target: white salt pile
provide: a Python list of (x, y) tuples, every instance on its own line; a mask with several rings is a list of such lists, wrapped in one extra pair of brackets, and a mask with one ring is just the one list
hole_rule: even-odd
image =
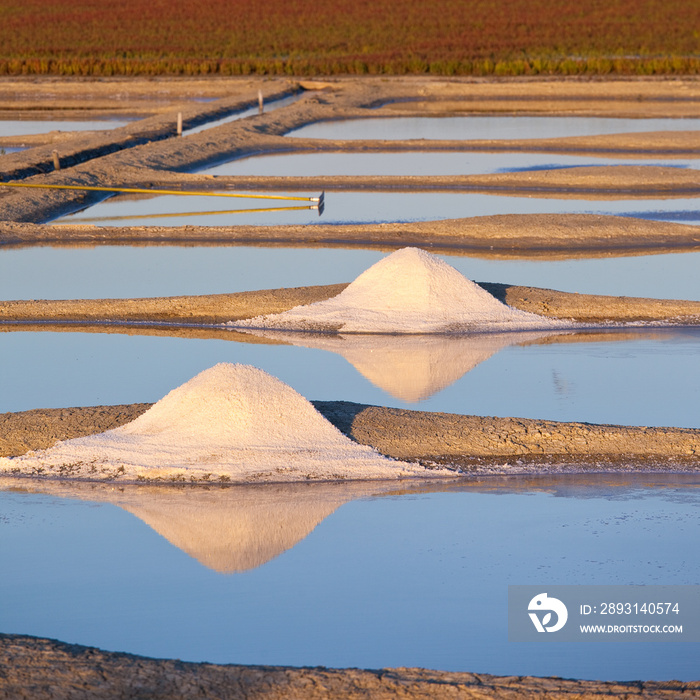
[(416, 248), (405, 248), (391, 254), (368, 269), (336, 297), (309, 305), (299, 306), (279, 314), (260, 316), (242, 321), (230, 322), (228, 326), (268, 329), (318, 331), (338, 331), (346, 333), (444, 333), (547, 329), (569, 327), (573, 324), (514, 309), (504, 304), (449, 265), (435, 256)]
[(0, 458), (0, 473), (48, 476), (59, 478), (188, 481), (223, 481), (227, 482), (389, 478), (437, 475), (417, 465), (400, 462), (382, 456), (372, 448), (355, 443), (340, 432), (315, 409), (311, 403), (283, 382), (254, 367), (221, 363), (203, 372), (171, 392), (142, 415), (127, 425), (99, 434), (58, 443), (51, 448), (12, 458)]

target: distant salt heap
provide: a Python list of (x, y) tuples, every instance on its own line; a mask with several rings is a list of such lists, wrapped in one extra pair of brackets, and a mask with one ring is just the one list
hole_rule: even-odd
[(311, 403), (283, 382), (254, 367), (222, 363), (204, 371), (170, 393), (131, 423), (103, 433), (61, 442), (48, 449), (13, 458), (0, 458), (0, 473), (49, 476), (55, 478), (187, 481), (286, 481), (316, 479), (362, 479), (437, 475), (419, 466), (392, 460), (381, 455), (372, 448), (355, 443), (340, 432), (315, 409)]
[(336, 297), (309, 305), (298, 306), (285, 312), (232, 322), (228, 326), (249, 328), (357, 333), (442, 333), (547, 329), (568, 327), (572, 324), (511, 308), (465, 277), (455, 269), (435, 256), (415, 248), (404, 248), (391, 254), (368, 269)]

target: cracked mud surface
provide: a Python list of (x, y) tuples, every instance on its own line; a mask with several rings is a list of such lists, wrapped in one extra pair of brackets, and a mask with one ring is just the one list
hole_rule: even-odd
[(447, 672), (408, 668), (374, 670), (223, 665), (148, 658), (26, 636), (0, 634), (0, 698), (10, 700), (34, 700), (146, 698), (150, 700), (163, 700), (176, 697), (196, 700), (215, 697), (223, 700), (254, 699), (317, 700), (331, 698), (435, 698), (493, 699), (520, 698), (590, 700), (601, 697), (624, 698), (688, 699), (700, 697), (700, 682), (608, 682), (571, 680), (553, 677), (494, 676), (486, 674)]

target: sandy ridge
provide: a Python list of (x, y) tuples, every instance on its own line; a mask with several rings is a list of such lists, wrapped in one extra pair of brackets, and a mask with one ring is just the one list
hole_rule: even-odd
[[(658, 470), (683, 471), (700, 469), (700, 430), (695, 429), (618, 426), (560, 422), (532, 419), (467, 416), (371, 406), (341, 401), (314, 401), (314, 406), (341, 431), (359, 443), (373, 447), (388, 456), (409, 461), (419, 461), (427, 466), (440, 464), (454, 467), (470, 473), (535, 473), (561, 470)], [(0, 414), (0, 456), (17, 456), (31, 450), (46, 449), (58, 441), (100, 432), (128, 423), (149, 409), (150, 404), (44, 409)]]
[(132, 299), (74, 300), (0, 301), (0, 321), (27, 322), (57, 322), (67, 321), (166, 322), (184, 324), (221, 324), (229, 320), (248, 318), (261, 314), (278, 313), (301, 304), (309, 304), (338, 295), (348, 284), (332, 285), (209, 295)]
[(566, 680), (559, 678), (503, 677), (484, 674), (444, 672), (413, 668), (371, 670), (225, 665), (148, 658), (28, 636), (0, 634), (0, 657), (4, 660), (0, 681), (0, 699), (58, 700), (69, 697), (73, 700), (91, 700), (144, 697), (156, 700), (184, 697), (194, 700), (216, 697), (222, 700), (258, 699), (315, 700), (334, 698), (394, 698), (401, 697), (447, 699), (526, 698), (591, 700), (595, 698), (700, 698), (700, 684), (696, 682), (609, 682)]
[(525, 676), (498, 676), (407, 668), (373, 670), (314, 668), (297, 668), (285, 666), (229, 666), (149, 658), (21, 635), (0, 634), (0, 654), (4, 660), (0, 677), (0, 698), (46, 700), (70, 697), (74, 700), (146, 697), (155, 700), (184, 696), (193, 700), (215, 697), (225, 700), (248, 698), (282, 699), (361, 698), (466, 698), (484, 700), (488, 698), (536, 698), (547, 700), (569, 698), (583, 700), (602, 697), (671, 699), (700, 697), (700, 684), (694, 683), (644, 681), (622, 682), (581, 681)]
[[(670, 158), (696, 157), (700, 138), (697, 131), (662, 131), (545, 138), (521, 139), (479, 139), (459, 141), (434, 139), (396, 140), (314, 140), (295, 137), (295, 150), (333, 151), (338, 152), (407, 151), (504, 152), (535, 152), (608, 157), (614, 155), (619, 157)], [(353, 118), (366, 118), (373, 115), (347, 110), (347, 116)]]
[(700, 244), (700, 226), (696, 226), (623, 217), (586, 214), (509, 214), (490, 216), (407, 223), (331, 225), (210, 227), (196, 226), (174, 227), (102, 227), (86, 225), (51, 226), (22, 222), (0, 222), (0, 244), (16, 246), (35, 245), (125, 244), (134, 245), (170, 244), (255, 245), (366, 247), (388, 250), (409, 246), (423, 247), (431, 251), (455, 254), (477, 252), (482, 256), (505, 257), (567, 257), (624, 254), (644, 254), (697, 249)]
[[(378, 175), (346, 176), (216, 176), (214, 182), (206, 175), (177, 178), (176, 187), (185, 189), (191, 186), (204, 189), (218, 188), (245, 191), (294, 191), (325, 192), (344, 191), (398, 192), (428, 191), (445, 192), (463, 192), (555, 198), (569, 198), (599, 200), (696, 197), (700, 194), (700, 173), (696, 170), (660, 166), (636, 165), (592, 166), (473, 175), (387, 176)], [(383, 151), (398, 150), (406, 152), (407, 148), (393, 149), (384, 146)], [(463, 149), (449, 147), (450, 153)], [(344, 147), (343, 152), (352, 150)]]
[[(624, 468), (632, 462), (658, 459), (662, 457), (673, 457), (697, 469), (700, 452), (700, 430), (673, 428), (632, 427), (529, 419), (468, 416), (369, 406), (342, 402), (315, 402), (316, 407), (335, 424), (358, 442), (371, 445), (384, 454), (397, 458), (457, 465), (469, 471), (479, 471), (485, 460), (511, 459), (515, 457), (534, 458), (537, 462), (541, 457), (592, 466), (599, 458)], [(518, 465), (502, 465), (505, 472), (518, 471)]]
[[(297, 306), (327, 299), (339, 294), (348, 284), (276, 289), (226, 294), (133, 299), (57, 300), (0, 301), (0, 323), (19, 323), (23, 324), (100, 323), (140, 324), (159, 323), (182, 325), (212, 325), (285, 311)], [(568, 293), (553, 290), (496, 283), (478, 283), (501, 301), (515, 308), (552, 318), (571, 319), (587, 323), (647, 323), (700, 324), (700, 301), (671, 300)]]

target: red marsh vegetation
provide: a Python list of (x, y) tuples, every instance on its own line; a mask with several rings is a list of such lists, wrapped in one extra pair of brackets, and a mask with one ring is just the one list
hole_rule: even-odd
[(0, 74), (111, 75), (242, 75), (433, 74), (440, 75), (637, 74), (697, 74), (700, 70), (700, 2), (696, 0), (445, 0), (244, 0), (123, 0), (119, 4), (99, 0), (1, 0), (0, 5)]

